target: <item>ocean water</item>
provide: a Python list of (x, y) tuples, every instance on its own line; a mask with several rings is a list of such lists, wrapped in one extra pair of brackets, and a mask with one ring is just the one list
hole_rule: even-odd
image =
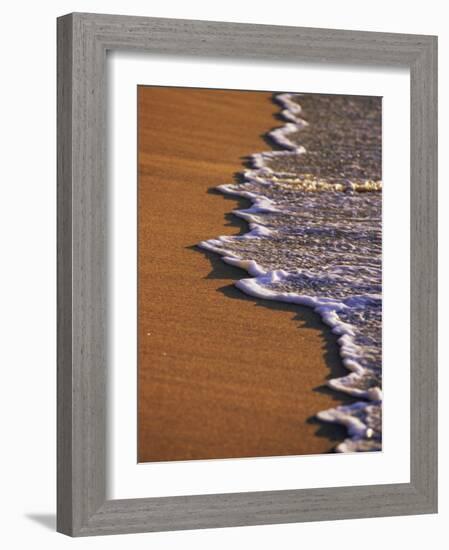
[[(345, 376), (328, 380), (326, 384), (335, 390), (355, 397), (355, 403), (323, 411), (316, 411), (316, 416), (323, 421), (343, 424), (347, 430), (347, 438), (335, 449), (340, 452), (381, 450), (382, 436), (381, 406), (382, 402), (382, 265), (381, 254), (382, 244), (381, 221), (382, 196), (381, 98), (373, 97), (281, 93), (274, 96), (285, 124), (267, 133), (274, 150), (254, 153), (240, 183), (218, 186), (223, 193), (248, 198), (253, 205), (247, 209), (235, 210), (234, 214), (248, 222), (250, 231), (240, 236), (222, 236), (201, 242), (200, 246), (221, 255), (226, 263), (245, 269), (250, 276), (236, 281), (235, 285), (245, 293), (261, 298), (295, 303), (313, 308), (337, 337), (342, 361), (349, 373)], [(297, 368), (308, 368), (303, 363)]]

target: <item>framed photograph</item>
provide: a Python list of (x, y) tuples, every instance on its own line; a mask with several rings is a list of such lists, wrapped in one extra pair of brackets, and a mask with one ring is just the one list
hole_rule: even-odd
[(394, 34), (75, 13), (58, 20), (58, 532), (78, 536), (432, 513), (437, 509), (437, 38), (432, 36)]

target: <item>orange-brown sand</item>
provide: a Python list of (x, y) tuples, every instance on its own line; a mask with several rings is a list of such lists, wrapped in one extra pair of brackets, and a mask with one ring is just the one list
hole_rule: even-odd
[(138, 321), (139, 325), (138, 462), (306, 454), (329, 452), (345, 436), (343, 428), (318, 423), (312, 418), (316, 412), (340, 404), (341, 396), (324, 388), (325, 379), (345, 374), (338, 355), (336, 339), (311, 310), (292, 305), (254, 299), (245, 295), (232, 285), (237, 279), (248, 276), (244, 271), (227, 265), (216, 255), (196, 248), (197, 242), (225, 234), (246, 232), (246, 224), (231, 214), (231, 210), (250, 203), (224, 196), (213, 189), (216, 185), (232, 182), (250, 153), (271, 149), (262, 136), (271, 127), (281, 125), (274, 116), (279, 112), (269, 93), (153, 87), (139, 87), (139, 212)]

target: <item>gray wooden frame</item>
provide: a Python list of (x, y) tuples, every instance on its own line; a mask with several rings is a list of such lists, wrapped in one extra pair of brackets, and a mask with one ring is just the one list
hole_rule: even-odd
[[(75, 13), (58, 18), (58, 481), (57, 530), (75, 536), (217, 527), (431, 513), (437, 510), (437, 71), (437, 37), (427, 36), (257, 25)], [(410, 483), (351, 487), (118, 500), (106, 500), (106, 464), (107, 288), (107, 276), (106, 95), (106, 54), (107, 50), (133, 50), (141, 52), (234, 58), (409, 66), (411, 73), (411, 477)]]

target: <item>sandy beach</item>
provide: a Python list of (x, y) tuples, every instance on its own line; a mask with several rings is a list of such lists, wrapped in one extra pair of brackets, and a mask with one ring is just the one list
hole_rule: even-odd
[(232, 286), (236, 280), (248, 276), (246, 272), (225, 264), (218, 255), (199, 249), (196, 245), (203, 240), (226, 234), (233, 235), (246, 232), (246, 223), (231, 214), (232, 210), (250, 204), (240, 199), (223, 195), (212, 188), (223, 183), (232, 183), (244, 167), (245, 157), (252, 153), (272, 149), (263, 136), (266, 131), (280, 124), (276, 117), (280, 109), (272, 102), (271, 93), (215, 91), (177, 88), (139, 87), (139, 205), (138, 325), (139, 329), (138, 372), (138, 462), (329, 453), (345, 436), (344, 428), (314, 421), (315, 413), (351, 400), (324, 387), (326, 379), (344, 375), (335, 337), (309, 308), (251, 298)]

